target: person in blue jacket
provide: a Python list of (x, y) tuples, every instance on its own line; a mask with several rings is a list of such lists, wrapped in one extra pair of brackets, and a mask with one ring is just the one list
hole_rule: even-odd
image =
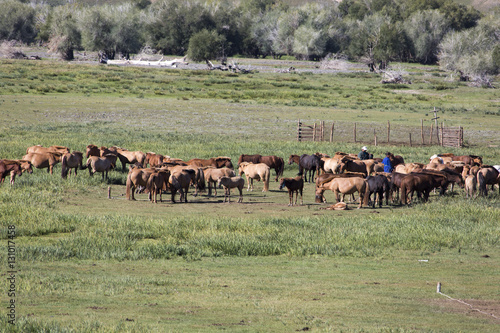
[(393, 167), (390, 159), (391, 153), (389, 152), (387, 152), (385, 157), (382, 162), (384, 165), (384, 172), (388, 173), (392, 173), (393, 169)]

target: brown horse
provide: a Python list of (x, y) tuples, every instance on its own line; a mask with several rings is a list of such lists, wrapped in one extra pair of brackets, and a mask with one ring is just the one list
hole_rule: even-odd
[(77, 174), (77, 170), (79, 169), (83, 169), (83, 153), (81, 152), (75, 151), (72, 153), (67, 153), (61, 156), (61, 169), (62, 167), (61, 174), (62, 178), (66, 178), (68, 175), (68, 171), (70, 176), (71, 176), (71, 169), (75, 169), (74, 170), (75, 177)]
[(365, 174), (365, 176), (371, 175), (374, 171), (374, 166), (376, 162), (373, 160), (353, 160), (343, 157), (338, 166), (339, 173), (343, 173), (347, 171), (352, 172), (359, 172)]
[(47, 152), (43, 153), (29, 153), (23, 156), (22, 160), (30, 161), (33, 166), (38, 169), (47, 168), (47, 171), (51, 174), (53, 174), (53, 169), (56, 164), (60, 162), (62, 153), (56, 152)]
[(27, 148), (26, 154), (35, 153), (47, 153), (45, 152), (57, 153), (62, 154), (71, 152), (69, 148), (64, 146), (59, 146), (55, 145), (48, 147), (44, 147), (40, 145), (36, 145)]
[(322, 198), (325, 190), (330, 190), (334, 192), (337, 202), (341, 202), (339, 194), (343, 194), (343, 198), (347, 194), (353, 194), (358, 191), (360, 198), (360, 203), (357, 209), (362, 208), (362, 204), (368, 206), (369, 192), (369, 187), (365, 179), (358, 177), (350, 177), (346, 178), (342, 177), (337, 177), (316, 187), (316, 198)]
[(422, 174), (420, 173), (416, 174), (409, 174), (405, 176), (401, 179), (401, 203), (410, 205), (413, 200), (413, 195), (416, 190), (419, 199), (423, 193), (423, 198), (424, 202), (428, 201), (430, 191), (437, 187), (441, 186), (444, 177), (437, 177), (431, 174)]
[(171, 166), (167, 167), (170, 172), (172, 173), (179, 172), (185, 170), (190, 170), (194, 171), (194, 174), (190, 174), (193, 176), (192, 177), (191, 185), (195, 187), (195, 191), (193, 195), (197, 196), (199, 191), (203, 191), (205, 188), (205, 178), (203, 168), (198, 167), (193, 165), (181, 166), (183, 165), (177, 165), (175, 166)]
[(167, 189), (168, 181), (171, 173), (167, 170), (158, 170), (160, 171), (153, 172), (150, 176), (147, 182), (146, 187), (146, 192), (150, 193), (150, 201), (157, 204), (157, 194), (160, 193), (160, 202), (162, 202), (162, 192)]
[(147, 154), (146, 152), (146, 157), (144, 166), (150, 165), (150, 167), (157, 167), (157, 168), (161, 167), (164, 161), (164, 156), (160, 154), (152, 153), (154, 152), (148, 152)]
[[(156, 172), (156, 169), (152, 168), (141, 168), (131, 167), (127, 176), (126, 185), (126, 198), (129, 200), (136, 200), (134, 196), (135, 190), (140, 186), (147, 187), (147, 183), (152, 173)], [(151, 193), (149, 197), (151, 197)]]
[(241, 154), (238, 160), (238, 165), (244, 162), (250, 162), (255, 164), (262, 163), (266, 164), (272, 169), (274, 169), (276, 174), (275, 181), (278, 181), (279, 177), (283, 175), (284, 169), (284, 162), (283, 158), (273, 155), (266, 156), (262, 156), (258, 154), (253, 155), (249, 155)]
[[(133, 164), (138, 163), (142, 166), (144, 167), (145, 166), (146, 154), (140, 151), (129, 151), (129, 150), (118, 147), (109, 147), (111, 148), (107, 148), (112, 152), (116, 152), (117, 155), (122, 165), (122, 170), (126, 170), (126, 164)], [(102, 148), (106, 149), (105, 147), (100, 147), (102, 151)], [(101, 154), (106, 152), (101, 151), (101, 153)]]
[(487, 189), (486, 185), (491, 185), (491, 189), (493, 192), (494, 188), (494, 185), (497, 184), (499, 185), (499, 194), (500, 192), (500, 173), (497, 169), (492, 166), (487, 165), (483, 165), (478, 171), (478, 175), (481, 174), (484, 179), (484, 182), (486, 190), (483, 190), (485, 195), (487, 195)]
[(102, 181), (104, 178), (108, 179), (108, 172), (115, 168), (117, 156), (113, 154), (109, 154), (104, 157), (91, 156), (87, 159), (86, 166), (89, 171), (89, 175), (92, 177), (94, 173), (98, 172), (102, 172)]
[(10, 185), (14, 185), (15, 177), (16, 175), (21, 176), (23, 172), (27, 172), (31, 174), (33, 172), (30, 161), (18, 160), (10, 160), (4, 159), (0, 161), (0, 184), (4, 182), (6, 176), (10, 174)]
[(238, 188), (240, 195), (238, 202), (239, 203), (243, 202), (243, 193), (242, 191), (244, 187), (245, 182), (243, 178), (238, 176), (232, 177), (227, 177), (225, 176), (218, 179), (218, 186), (222, 185), (225, 191), (224, 203), (225, 201), (230, 202), (230, 192), (231, 188)]
[(224, 176), (228, 177), (232, 177), (236, 176), (236, 174), (234, 170), (229, 168), (221, 168), (209, 167), (205, 167), (204, 169), (203, 167), (204, 177), (205, 179), (208, 184), (208, 196), (211, 197), (212, 185), (214, 189), (214, 196), (217, 196), (217, 185), (218, 179)]
[(95, 146), (97, 145), (90, 144), (86, 146), (86, 155), (85, 153), (86, 158), (89, 158), (91, 156), (101, 156), (101, 152), (99, 148), (99, 147)]
[(269, 190), (270, 170), (269, 166), (263, 163), (254, 164), (249, 162), (243, 162), (239, 164), (239, 168), (238, 172), (240, 177), (245, 174), (248, 184), (247, 191), (252, 190), (253, 192), (253, 181), (254, 179), (258, 181), (263, 181), (264, 185), (262, 192), (265, 192)]
[(298, 176), (294, 178), (281, 178), (280, 180), (280, 184), (279, 189), (281, 190), (285, 187), (287, 188), (289, 196), (289, 202), (288, 206), (292, 206), (294, 205), (293, 200), (294, 193), (296, 194), (295, 199), (295, 206), (297, 203), (297, 199), (300, 192), (301, 199), (301, 203), (299, 204), (303, 205), (303, 192), (304, 182), (302, 176)]
[(179, 200), (187, 203), (187, 196), (189, 189), (191, 183), (196, 176), (195, 170), (191, 169), (182, 169), (184, 170), (172, 172), (169, 178), (169, 182), (171, 190), (171, 199), (172, 203), (175, 203), (175, 195), (178, 190), (180, 194)]
[(233, 165), (230, 157), (213, 157), (215, 158), (203, 159), (195, 158), (190, 160), (186, 162), (186, 164), (191, 165), (193, 165), (199, 167), (204, 167), (211, 166), (216, 168), (220, 168), (225, 167), (233, 169)]

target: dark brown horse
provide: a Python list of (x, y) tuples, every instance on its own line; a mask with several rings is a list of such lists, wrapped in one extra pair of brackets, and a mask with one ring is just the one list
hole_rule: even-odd
[[(313, 182), (315, 173), (319, 175), (321, 168), (321, 160), (319, 156), (315, 155), (310, 155), (304, 154), (300, 156), (296, 155), (290, 155), (289, 160), (289, 165), (295, 163), (299, 165), (299, 171), (298, 175), (304, 175), (304, 181), (307, 182)], [(307, 179), (307, 174), (309, 174), (309, 181)]]
[(424, 174), (421, 173), (417, 174), (409, 174), (404, 176), (401, 180), (401, 202), (404, 204), (410, 204), (413, 200), (413, 195), (416, 190), (419, 199), (423, 193), (423, 198), (424, 202), (428, 201), (429, 195), (432, 190), (437, 187), (441, 186), (442, 179), (430, 174)]
[(238, 165), (243, 162), (250, 162), (255, 164), (262, 163), (266, 164), (272, 169), (274, 169), (276, 174), (275, 181), (278, 181), (279, 177), (283, 175), (284, 167), (284, 162), (283, 158), (273, 155), (266, 156), (262, 156), (258, 154), (253, 155), (249, 155), (241, 154), (238, 160)]
[(295, 206), (297, 203), (297, 199), (300, 192), (301, 200), (301, 205), (303, 205), (303, 192), (304, 182), (302, 176), (298, 176), (294, 178), (281, 178), (280, 181), (280, 185), (279, 189), (281, 190), (285, 187), (287, 188), (289, 196), (289, 205), (287, 206), (293, 206), (293, 197), (294, 193), (296, 193), (295, 200)]

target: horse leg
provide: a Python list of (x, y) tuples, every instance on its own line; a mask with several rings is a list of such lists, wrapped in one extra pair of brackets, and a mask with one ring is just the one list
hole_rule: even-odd
[(243, 193), (242, 191), (243, 187), (239, 188), (241, 187), (238, 187), (240, 195), (239, 200), (238, 198), (238, 203), (242, 203), (243, 201)]

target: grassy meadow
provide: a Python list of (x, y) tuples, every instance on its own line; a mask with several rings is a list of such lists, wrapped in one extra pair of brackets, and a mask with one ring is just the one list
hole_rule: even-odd
[[(262, 183), (256, 182), (254, 192), (244, 192), (244, 202), (224, 204), (221, 189), (217, 198), (189, 195), (189, 203), (173, 204), (165, 194), (164, 201), (153, 206), (142, 193), (134, 203), (125, 199), (126, 172), (114, 169), (106, 182), (82, 169), (77, 176), (63, 181), (59, 164), (52, 175), (41, 169), (17, 178), (14, 186), (0, 184), (0, 225), (3, 286), (0, 332), (196, 332), (200, 331), (263, 332), (315, 331), (320, 332), (497, 332), (500, 322), (500, 196), (496, 187), (487, 198), (467, 199), (459, 187), (443, 198), (432, 194), (430, 202), (404, 207), (396, 205), (340, 211), (323, 210), (327, 205), (314, 203), (314, 184), (306, 184), (303, 206), (288, 207), (288, 195), (272, 180), (269, 192), (261, 192)], [(259, 66), (269, 67), (246, 75), (200, 70), (121, 67), (51, 61), (26, 61), (0, 60), (0, 158), (22, 158), (28, 145), (64, 145), (83, 152), (88, 144), (121, 146), (130, 150), (151, 151), (183, 159), (229, 156), (236, 162), (240, 154), (278, 155), (287, 160), (290, 154), (356, 152), (364, 145), (378, 158), (387, 150), (404, 157), (407, 162), (426, 162), (434, 153), (479, 154), (487, 164), (499, 164), (500, 93), (495, 89), (472, 88), (453, 80), (435, 67), (405, 65), (412, 85), (381, 85), (379, 75), (358, 70), (334, 73), (314, 73), (315, 63), (302, 62), (298, 73), (277, 73), (280, 63), (259, 60)], [(421, 118), (430, 126), (434, 106), (447, 126), (464, 126), (467, 147), (408, 146), (400, 142), (387, 145), (381, 129), (378, 146), (373, 146), (373, 128), (391, 123), (395, 143), (399, 132), (419, 131)], [(16, 326), (7, 322), (7, 288), (9, 226), (16, 226)], [(296, 142), (297, 119), (307, 123), (335, 121), (334, 142)], [(441, 282), (445, 294), (473, 305), (473, 309), (436, 293), (436, 283)], [(350, 124), (357, 122), (360, 142), (352, 142)], [(297, 174), (298, 166), (286, 164), (285, 177)], [(252, 59), (240, 59), (241, 65), (252, 64)], [(327, 201), (334, 202), (333, 193), (326, 193)]]

